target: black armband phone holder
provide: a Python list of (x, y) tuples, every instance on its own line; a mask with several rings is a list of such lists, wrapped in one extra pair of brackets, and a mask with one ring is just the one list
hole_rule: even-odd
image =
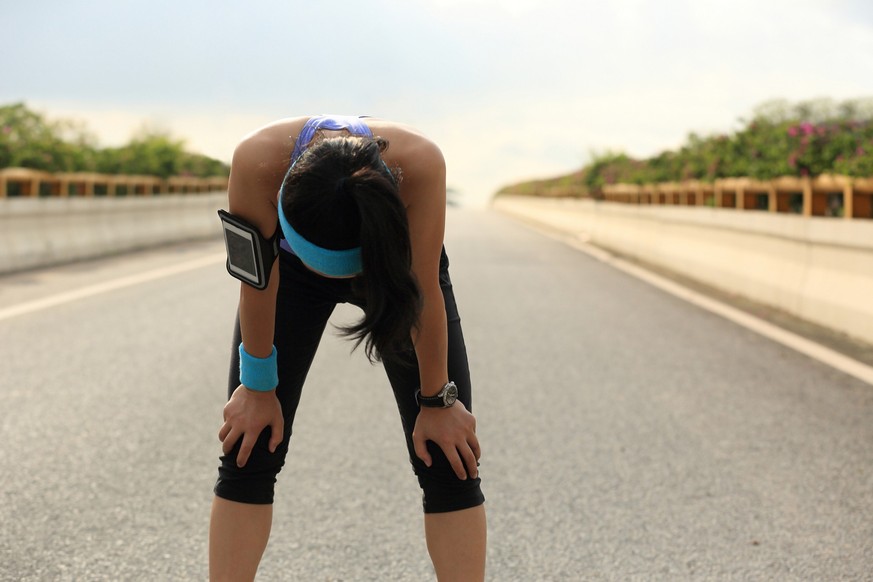
[(219, 210), (218, 214), (222, 223), (227, 252), (226, 268), (230, 275), (257, 289), (262, 290), (268, 286), (269, 278), (273, 264), (279, 253), (279, 230), (278, 225), (272, 239), (265, 239), (257, 228), (243, 219), (224, 210)]

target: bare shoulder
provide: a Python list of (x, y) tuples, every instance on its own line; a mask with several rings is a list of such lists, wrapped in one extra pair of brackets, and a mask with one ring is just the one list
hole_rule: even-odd
[(277, 176), (281, 180), (288, 165), (295, 138), (305, 122), (306, 117), (298, 117), (279, 120), (254, 130), (243, 138), (234, 150), (232, 166), (232, 171), (241, 172), (268, 181), (275, 180)]
[(295, 118), (278, 121), (257, 129), (244, 137), (234, 150), (228, 188), (229, 210), (256, 225), (265, 236), (270, 236), (275, 229), (277, 194), (289, 163), (294, 139), (307, 118)]
[(388, 139), (389, 147), (385, 155), (385, 159), (398, 163), (406, 173), (412, 168), (420, 165), (425, 167), (435, 164), (444, 164), (444, 158), (438, 145), (421, 131), (411, 126), (400, 123), (381, 120), (368, 120), (368, 124), (375, 135)]
[(443, 154), (437, 143), (417, 129), (407, 125), (379, 120), (374, 120), (371, 124), (368, 119), (368, 124), (375, 135), (388, 139), (389, 146), (383, 157), (390, 167), (398, 166), (402, 170), (401, 195), (407, 207), (438, 205), (444, 202), (445, 194), (446, 164)]

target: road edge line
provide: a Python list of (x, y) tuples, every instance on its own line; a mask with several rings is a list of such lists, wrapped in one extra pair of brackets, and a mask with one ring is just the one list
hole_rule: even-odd
[(570, 234), (550, 228), (532, 220), (502, 212), (502, 214), (514, 218), (519, 224), (582, 252), (595, 259), (611, 266), (668, 293), (752, 331), (873, 386), (873, 367), (811, 340), (775, 325), (755, 316), (698, 292), (621, 258), (606, 250), (588, 243), (584, 234)]
[(162, 267), (142, 273), (127, 276), (79, 288), (71, 291), (60, 293), (39, 299), (0, 309), (0, 321), (35, 312), (78, 300), (182, 273), (218, 263), (226, 258), (226, 253), (215, 253), (207, 256), (170, 266)]

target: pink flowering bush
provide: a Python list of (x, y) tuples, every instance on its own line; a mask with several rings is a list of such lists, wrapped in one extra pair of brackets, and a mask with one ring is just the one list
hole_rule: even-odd
[[(762, 180), (783, 176), (815, 176), (826, 173), (841, 174), (856, 177), (873, 177), (873, 98), (839, 103), (823, 100), (790, 105), (784, 102), (770, 102), (759, 107), (741, 129), (732, 134), (701, 136), (691, 133), (682, 147), (675, 151), (669, 150), (647, 159), (639, 160), (622, 153), (610, 152), (593, 156), (592, 161), (578, 172), (557, 179), (537, 181), (537, 191), (548, 195), (551, 185), (561, 182), (564, 195), (568, 181), (575, 184), (577, 194), (598, 196), (603, 185), (615, 183), (647, 183), (690, 180), (712, 181), (719, 178), (744, 176)], [(502, 192), (509, 193), (521, 192), (523, 185), (506, 187)]]

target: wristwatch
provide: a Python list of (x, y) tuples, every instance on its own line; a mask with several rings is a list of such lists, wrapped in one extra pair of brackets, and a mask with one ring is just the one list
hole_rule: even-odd
[(447, 408), (452, 406), (458, 397), (458, 388), (454, 382), (448, 381), (443, 387), (435, 396), (428, 397), (421, 395), (421, 390), (416, 391), (416, 398), (419, 405), (424, 407), (437, 408)]

